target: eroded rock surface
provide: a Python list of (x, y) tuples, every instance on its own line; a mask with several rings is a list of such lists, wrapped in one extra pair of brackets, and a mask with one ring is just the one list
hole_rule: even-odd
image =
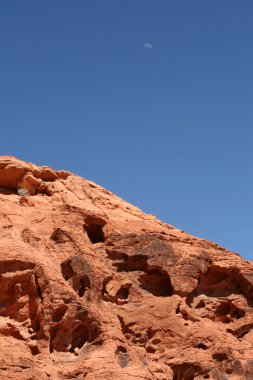
[(45, 380), (76, 379), (145, 380), (190, 380), (211, 379), (222, 380), (253, 379), (253, 265), (236, 254), (208, 241), (191, 236), (146, 214), (96, 184), (64, 171), (55, 171), (47, 167), (39, 167), (8, 156), (0, 159), (0, 378), (4, 379)]

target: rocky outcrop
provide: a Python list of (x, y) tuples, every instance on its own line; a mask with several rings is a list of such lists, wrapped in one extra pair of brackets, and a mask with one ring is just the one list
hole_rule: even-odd
[(12, 157), (0, 157), (0, 164), (0, 378), (28, 380), (93, 379), (199, 380), (203, 379), (222, 380), (253, 379), (253, 265), (236, 254), (208, 241), (191, 236), (146, 214), (96, 184), (64, 171), (57, 171), (23, 162)]
[(46, 166), (38, 167), (30, 163), (26, 163), (16, 159), (10, 156), (4, 156), (0, 161), (0, 192), (7, 195), (17, 193), (20, 195), (28, 195), (43, 194), (51, 195), (53, 194), (52, 185), (53, 182), (58, 179), (66, 179), (70, 173), (66, 171), (55, 171)]

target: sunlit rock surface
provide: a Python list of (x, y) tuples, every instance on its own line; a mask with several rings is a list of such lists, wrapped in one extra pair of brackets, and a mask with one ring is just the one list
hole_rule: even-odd
[(70, 379), (151, 380), (194, 380), (207, 379), (228, 380), (253, 379), (253, 265), (236, 254), (208, 241), (191, 236), (146, 214), (96, 184), (64, 171), (55, 171), (47, 167), (41, 167), (6, 156), (0, 159), (0, 378), (18, 380)]

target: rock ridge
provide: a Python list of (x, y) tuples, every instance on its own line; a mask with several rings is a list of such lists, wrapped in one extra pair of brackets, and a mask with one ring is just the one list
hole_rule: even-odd
[(96, 184), (64, 170), (53, 170), (46, 166), (39, 167), (10, 156), (1, 156), (0, 161), (0, 339), (1, 343), (0, 364), (0, 379), (43, 380), (79, 379), (94, 380), (98, 379), (147, 380), (240, 380), (253, 379), (253, 265), (236, 254), (212, 242), (192, 236), (147, 214)]

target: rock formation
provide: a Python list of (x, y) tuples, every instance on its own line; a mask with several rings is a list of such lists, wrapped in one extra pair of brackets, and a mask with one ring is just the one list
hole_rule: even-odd
[(56, 171), (21, 161), (9, 156), (0, 157), (0, 379), (27, 380), (65, 379), (106, 380), (198, 380), (202, 379), (219, 380), (253, 380), (253, 265), (239, 256), (211, 242), (191, 236), (148, 215), (92, 182), (85, 180), (66, 171)]

